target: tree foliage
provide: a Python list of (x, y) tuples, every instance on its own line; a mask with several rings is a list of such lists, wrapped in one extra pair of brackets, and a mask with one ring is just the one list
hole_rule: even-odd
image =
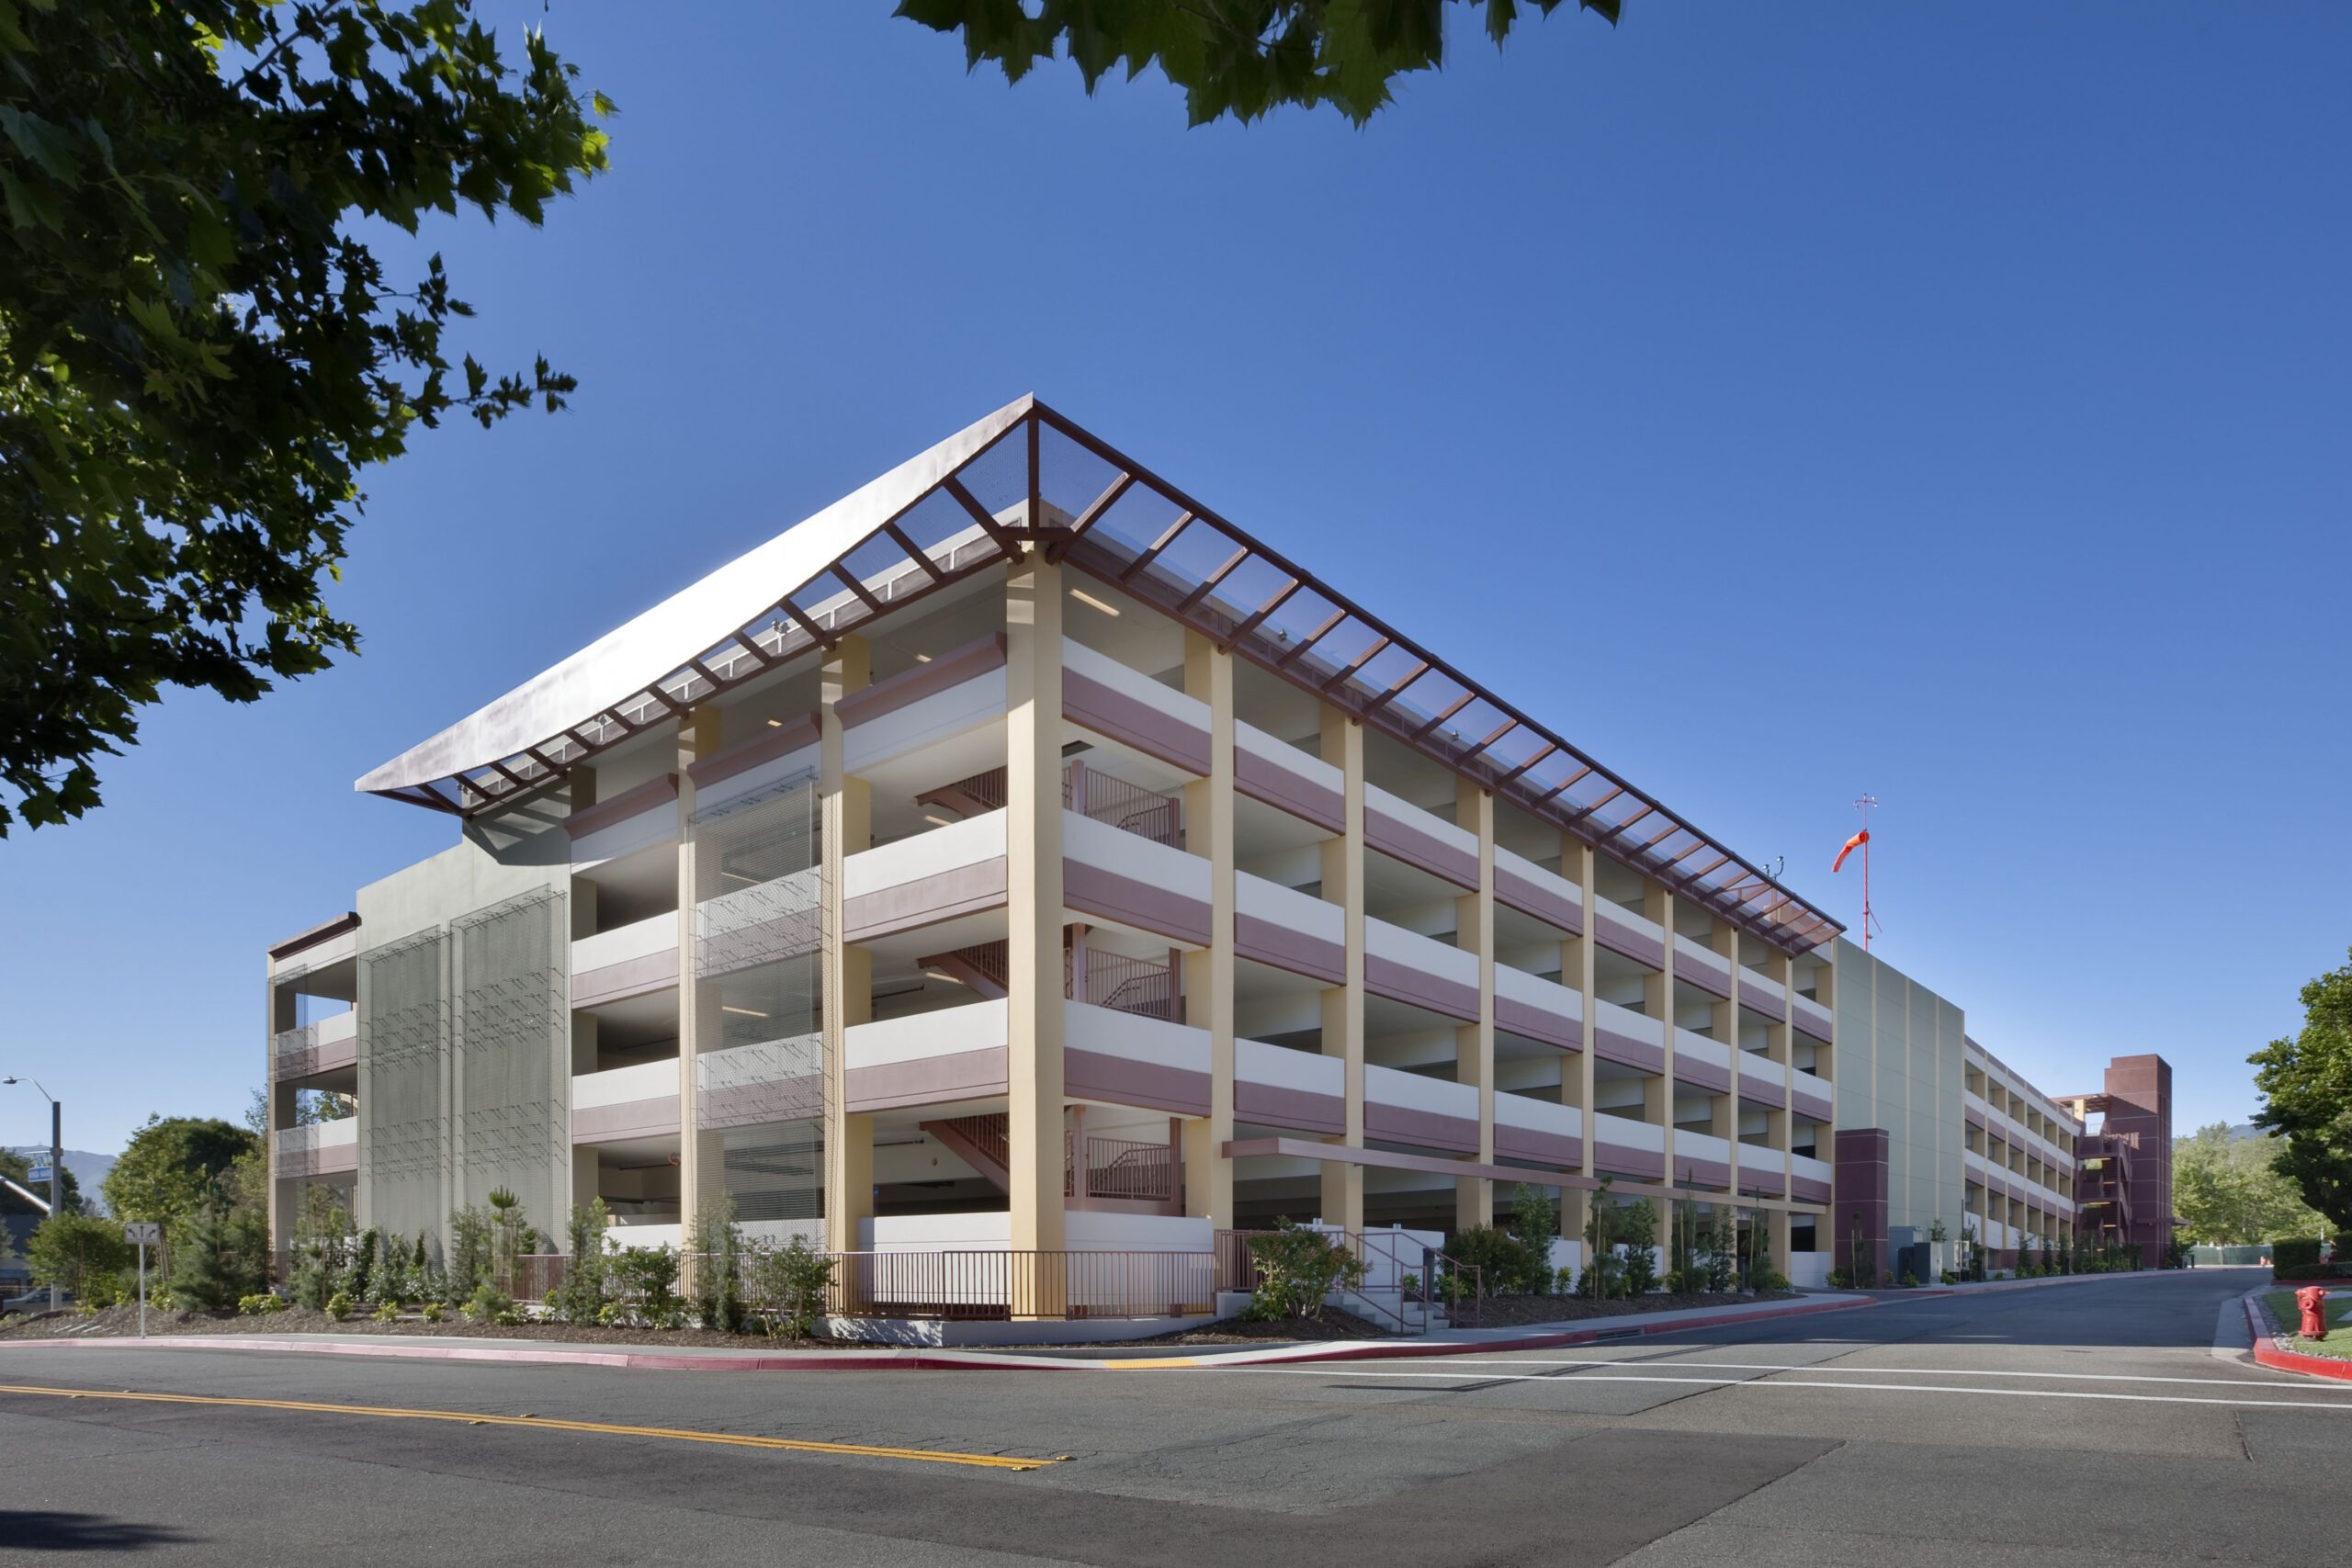
[[(9, 1149), (0, 1149), (0, 1174), (34, 1192), (45, 1201), (48, 1196), (45, 1183), (36, 1184), (30, 1180), (31, 1161), (24, 1156)], [(70, 1167), (60, 1167), (60, 1203), (66, 1213), (81, 1213), (85, 1207), (78, 1180)], [(0, 1188), (0, 1214), (23, 1214), (42, 1213), (39, 1207), (5, 1188)]]
[(223, 1189), (240, 1157), (260, 1153), (261, 1141), (246, 1130), (219, 1119), (177, 1117), (166, 1119), (152, 1115), (130, 1142), (101, 1186), (111, 1213), (119, 1220), (162, 1222), (168, 1246), (175, 1240), (177, 1229), (204, 1208), (242, 1195)]
[(322, 598), (362, 499), (357, 478), (454, 411), (488, 425), (519, 408), (560, 406), (574, 381), (547, 366), (495, 378), (469, 355), (453, 365), (443, 341), (450, 320), (470, 314), (435, 255), (413, 282), (393, 281), (364, 236), (465, 208), (539, 222), (549, 199), (605, 167), (605, 100), (578, 95), (574, 73), (534, 30), (512, 64), (464, 0), (0, 0), (0, 785), (28, 825), (56, 824), (98, 803), (96, 759), (134, 741), (139, 709), (175, 684), (250, 702), (280, 679), (315, 672), (358, 640)]
[(27, 1261), (36, 1283), (55, 1284), (82, 1297), (95, 1279), (113, 1276), (134, 1263), (133, 1248), (123, 1238), (123, 1226), (118, 1222), (91, 1215), (71, 1214), (45, 1219), (33, 1232), (27, 1247)]
[[(1547, 17), (1566, 0), (1044, 0), (1032, 6), (1006, 0), (901, 0), (896, 14), (940, 31), (963, 34), (969, 68), (992, 61), (1016, 84), (1039, 62), (1066, 57), (1078, 66), (1089, 93), (1114, 69), (1131, 79), (1155, 66), (1185, 92), (1190, 123), (1198, 126), (1229, 115), (1247, 123), (1281, 106), (1333, 107), (1360, 126), (1391, 101), (1391, 82), (1400, 74), (1442, 67), (1447, 18), (1482, 12), (1485, 35), (1499, 48), (1527, 9)], [(1623, 0), (1577, 0), (1577, 6), (1616, 23)]]
[(2297, 1183), (2274, 1167), (2283, 1144), (2276, 1136), (2233, 1137), (2226, 1123), (2215, 1123), (2174, 1140), (2172, 1174), (2174, 1209), (2186, 1242), (2208, 1245), (2247, 1245), (2295, 1236), (2321, 1236), (2326, 1222), (2303, 1201)]
[(2296, 1183), (2305, 1201), (2339, 1231), (2352, 1231), (2352, 963), (2311, 980), (2301, 991), (2305, 1024), (2295, 1038), (2276, 1040), (2248, 1058), (2258, 1068), (2255, 1084), (2266, 1101), (2255, 1119), (2256, 1125), (2283, 1136), (2284, 1143), (2275, 1158), (2276, 1168)]

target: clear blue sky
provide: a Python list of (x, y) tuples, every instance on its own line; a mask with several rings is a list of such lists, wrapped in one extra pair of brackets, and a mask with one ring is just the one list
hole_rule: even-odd
[[(1621, 29), (1562, 11), (1498, 57), (1458, 16), (1454, 59), (1362, 133), (1326, 115), (1186, 131), (1177, 95), (1153, 78), (1085, 100), (1067, 66), (1010, 88), (876, 0), (665, 9), (554, 0), (549, 37), (619, 104), (611, 173), (533, 230), (451, 222), (429, 236), (481, 315), (470, 344), (495, 366), (543, 350), (583, 382), (567, 414), (433, 435), (371, 490), (337, 602), (366, 631), (365, 657), (248, 709), (175, 695), (107, 775), (100, 814), (0, 844), (0, 1071), (34, 1073), (67, 1100), (67, 1142), (112, 1151), (149, 1111), (237, 1114), (264, 1070), (262, 947), (351, 905), (353, 888), (453, 840), (447, 818), (351, 793), (353, 778), (709, 569), (996, 405), (1033, 389), (1476, 672), (1850, 921), (1860, 886), (1826, 869), (1862, 789), (1878, 795), (1880, 952), (1965, 1008), (1973, 1035), (2053, 1092), (2092, 1086), (2109, 1054), (2155, 1049), (2172, 1059), (2184, 1124), (2253, 1111), (2246, 1052), (2297, 1023), (2296, 989), (2352, 946), (2346, 695), (2352, 444), (2352, 12), (2340, 6), (1692, 6), (1632, 0)], [(46, 1106), (0, 1089), (0, 1143), (45, 1138)]]

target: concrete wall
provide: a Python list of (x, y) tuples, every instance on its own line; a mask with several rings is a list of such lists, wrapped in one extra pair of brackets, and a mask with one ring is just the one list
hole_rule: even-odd
[(1887, 963), (1841, 937), (1837, 941), (1837, 1019), (1836, 1129), (1881, 1128), (1887, 1130), (1887, 1224), (1914, 1227), (1923, 1236), (1939, 1218), (1952, 1235), (1960, 1234), (1963, 1200), (1964, 1011)]

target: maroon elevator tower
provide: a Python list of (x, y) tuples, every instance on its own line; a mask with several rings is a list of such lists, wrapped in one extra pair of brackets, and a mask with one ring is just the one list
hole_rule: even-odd
[(2086, 1201), (2104, 1197), (2104, 1216), (2119, 1229), (2120, 1239), (2139, 1249), (2145, 1266), (2160, 1267), (2173, 1234), (2172, 1174), (2172, 1077), (2169, 1064), (2154, 1054), (2114, 1057), (2106, 1071), (2104, 1093), (2070, 1097), (2082, 1113), (2098, 1113), (2104, 1118), (2099, 1132), (2084, 1137), (2079, 1152), (2086, 1157), (2107, 1157), (2121, 1168), (2100, 1179), (2085, 1172), (2077, 1196)]

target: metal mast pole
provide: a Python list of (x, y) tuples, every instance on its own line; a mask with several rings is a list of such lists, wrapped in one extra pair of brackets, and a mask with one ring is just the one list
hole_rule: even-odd
[(1866, 952), (1870, 950), (1874, 922), (1870, 893), (1871, 844), (1868, 830), (1870, 809), (1878, 803), (1874, 795), (1866, 793), (1853, 803), (1860, 813), (1862, 823), (1863, 883), (1864, 896), (1862, 916), (1863, 944)]
[[(54, 1217), (62, 1214), (62, 1102), (51, 1098), (52, 1127), (50, 1181), (51, 1215)], [(50, 1289), (50, 1307), (55, 1312), (60, 1306), (60, 1286), (52, 1280)]]

